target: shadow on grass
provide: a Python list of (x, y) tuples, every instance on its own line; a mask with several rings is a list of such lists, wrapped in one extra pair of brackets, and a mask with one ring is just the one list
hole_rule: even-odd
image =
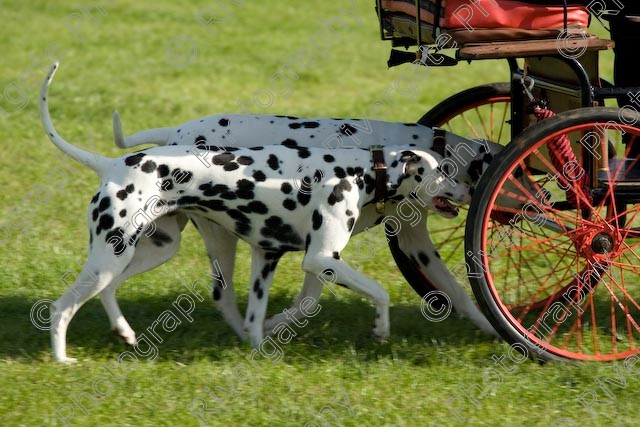
[[(374, 359), (383, 354), (391, 354), (393, 346), (422, 349), (427, 348), (446, 350), (450, 346), (452, 351), (462, 346), (471, 346), (492, 342), (493, 338), (481, 332), (469, 322), (461, 319), (454, 313), (441, 322), (430, 322), (421, 315), (419, 302), (414, 306), (395, 306), (391, 308), (391, 337), (384, 345), (375, 341), (371, 334), (375, 311), (372, 305), (356, 298), (343, 299), (322, 295), (320, 311), (303, 326), (291, 325), (298, 337), (286, 345), (305, 359), (322, 358), (340, 355), (355, 350)], [(163, 341), (154, 340), (159, 350), (160, 358), (185, 361), (201, 358), (216, 360), (223, 358), (225, 352), (237, 350), (250, 351), (249, 347), (236, 336), (210, 301), (199, 302), (191, 315), (194, 321), (189, 321), (172, 305), (173, 297), (146, 297), (119, 300), (120, 306), (128, 321), (139, 336), (155, 322), (159, 321), (154, 330)], [(47, 358), (50, 351), (49, 331), (36, 328), (29, 317), (34, 301), (23, 297), (1, 296), (0, 301), (0, 358), (27, 360)], [(68, 351), (76, 357), (79, 349), (87, 357), (115, 357), (121, 352), (132, 349), (111, 334), (107, 316), (98, 299), (94, 298), (80, 309), (70, 324), (67, 336)], [(291, 301), (287, 295), (271, 295), (268, 314), (274, 314), (288, 307)], [(394, 351), (393, 357), (403, 357)], [(244, 300), (239, 309), (244, 310)]]

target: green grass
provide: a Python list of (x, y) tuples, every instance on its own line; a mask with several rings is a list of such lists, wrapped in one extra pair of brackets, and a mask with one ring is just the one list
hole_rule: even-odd
[[(43, 74), (33, 63), (53, 41), (65, 56), (51, 92), (52, 115), (60, 134), (77, 144), (114, 157), (122, 153), (112, 144), (111, 112), (118, 107), (128, 132), (180, 123), (207, 114), (241, 111), (236, 100), (250, 100), (260, 88), (270, 87), (269, 77), (298, 50), (311, 47), (309, 38), (349, 2), (246, 1), (243, 7), (231, 6), (234, 16), (211, 32), (197, 22), (194, 13), (217, 2), (120, 2), (92, 24), (85, 18), (81, 42), (62, 25), (66, 16), (78, 11), (79, 1), (3, 1), (0, 39), (3, 49), (0, 82), (3, 88), (29, 69), (28, 105), (21, 111), (2, 100), (0, 106), (10, 113), (0, 121), (3, 154), (0, 158), (0, 224), (9, 224), (12, 235), (0, 246), (0, 426), (62, 425), (54, 413), (73, 396), (92, 391), (92, 383), (128, 348), (111, 337), (106, 316), (97, 298), (86, 304), (74, 319), (68, 333), (68, 354), (80, 360), (75, 366), (62, 366), (51, 361), (49, 334), (32, 326), (29, 313), (36, 300), (58, 298), (66, 288), (58, 279), (69, 269), (78, 269), (85, 256), (88, 237), (84, 213), (98, 181), (92, 171), (71, 163), (68, 181), (36, 199), (29, 191), (52, 184), (52, 168), (61, 165), (39, 122), (35, 100)], [(353, 414), (333, 403), (340, 420), (327, 416), (330, 425), (460, 425), (445, 405), (460, 389), (496, 379), (492, 357), (508, 354), (508, 345), (481, 334), (468, 322), (452, 317), (440, 323), (427, 322), (420, 313), (420, 300), (402, 278), (386, 248), (380, 229), (371, 236), (358, 237), (351, 242), (347, 258), (361, 262), (363, 271), (383, 284), (392, 297), (392, 337), (386, 344), (377, 344), (369, 337), (374, 313), (371, 303), (345, 290), (323, 294), (321, 311), (285, 346), (277, 364), (262, 356), (241, 383), (233, 372), (252, 350), (240, 343), (208, 301), (198, 304), (191, 323), (184, 319), (173, 332), (163, 332), (157, 360), (150, 362), (142, 358), (125, 379), (96, 385), (107, 394), (95, 405), (88, 403), (89, 416), (76, 407), (72, 425), (119, 426), (195, 426), (201, 423), (186, 410), (192, 399), (209, 397), (203, 389), (234, 386), (233, 397), (220, 392), (219, 412), (207, 416), (208, 425), (305, 425), (316, 411), (347, 394)], [(595, 379), (615, 378), (619, 364), (517, 364), (506, 361), (508, 371), (477, 407), (468, 401), (462, 413), (469, 425), (547, 426), (566, 416), (584, 425), (635, 425), (640, 412), (636, 401), (639, 380), (622, 369), (627, 383), (625, 389), (609, 384), (613, 400), (598, 389), (601, 402), (591, 414), (575, 398), (595, 386)], [(339, 29), (326, 54), (301, 71), (288, 98), (276, 93), (268, 113), (307, 116), (363, 116), (374, 101), (383, 99), (409, 66), (386, 69), (389, 45), (379, 40), (373, 1), (356, 0), (361, 23), (346, 16), (350, 29)], [(117, 297), (132, 327), (140, 333), (157, 319), (184, 290), (182, 283), (196, 280), (208, 272), (204, 247), (193, 227), (187, 227), (179, 254), (165, 265), (126, 282)], [(508, 79), (506, 64), (495, 60), (430, 71), (411, 96), (393, 90), (387, 120), (414, 121), (442, 99), (470, 86)], [(278, 268), (270, 302), (270, 313), (284, 309), (301, 287), (300, 254), (287, 255)], [(166, 45), (175, 36), (187, 36), (198, 48), (196, 60), (187, 67), (174, 67), (166, 59)], [(241, 309), (246, 305), (249, 250), (241, 244), (235, 278)], [(374, 242), (376, 257), (365, 261), (355, 248), (364, 241)], [(603, 75), (611, 75), (610, 54), (604, 54)], [(10, 218), (14, 208), (23, 208)]]

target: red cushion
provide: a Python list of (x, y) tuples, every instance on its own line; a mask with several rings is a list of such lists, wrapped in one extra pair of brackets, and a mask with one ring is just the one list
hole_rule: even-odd
[[(465, 28), (470, 31), (474, 29), (509, 28), (515, 28), (531, 30), (544, 29), (562, 29), (564, 24), (563, 6), (549, 6), (535, 5), (520, 1), (494, 0), (443, 0), (442, 5), (444, 16), (439, 19), (439, 27), (446, 29), (461, 29)], [(568, 6), (567, 21), (569, 26), (587, 28), (589, 16), (587, 6)], [(392, 1), (382, 0), (382, 8), (388, 11), (405, 13), (415, 17), (416, 13), (415, 1), (397, 0)], [(420, 13), (420, 19), (433, 25), (433, 13), (422, 7)], [(420, 1), (429, 9), (434, 11), (433, 0), (427, 0), (427, 2)]]

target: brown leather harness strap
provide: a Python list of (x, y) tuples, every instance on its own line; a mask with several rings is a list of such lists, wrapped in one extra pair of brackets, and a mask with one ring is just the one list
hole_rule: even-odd
[(370, 148), (373, 164), (373, 169), (375, 173), (375, 188), (374, 201), (376, 204), (376, 211), (380, 214), (384, 213), (386, 194), (387, 196), (387, 167), (384, 161), (384, 154), (382, 148), (383, 147), (379, 145), (369, 147)]

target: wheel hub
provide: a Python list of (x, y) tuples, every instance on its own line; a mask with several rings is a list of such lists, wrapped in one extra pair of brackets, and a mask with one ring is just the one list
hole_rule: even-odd
[(576, 232), (573, 239), (579, 254), (588, 260), (596, 262), (601, 262), (610, 260), (620, 254), (622, 237), (614, 230), (598, 225), (584, 227), (584, 229)]
[(613, 238), (606, 233), (598, 233), (593, 239), (591, 243), (591, 248), (595, 253), (600, 254), (610, 253), (613, 248)]

